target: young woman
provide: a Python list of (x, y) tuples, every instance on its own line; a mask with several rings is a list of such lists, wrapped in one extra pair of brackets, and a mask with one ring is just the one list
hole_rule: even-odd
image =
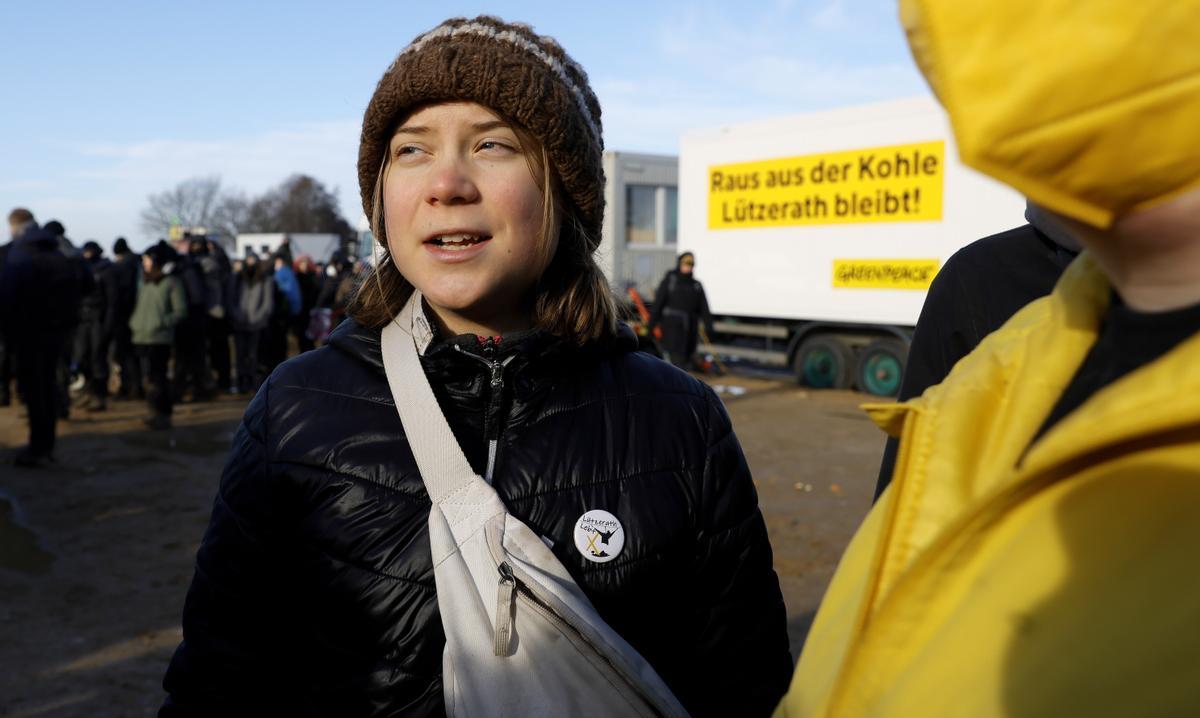
[(143, 276), (137, 291), (135, 307), (129, 320), (132, 342), (138, 352), (149, 386), (147, 398), (152, 414), (144, 421), (151, 429), (162, 430), (170, 428), (173, 405), (172, 389), (168, 380), (168, 366), (177, 326), (183, 322), (189, 311), (183, 281), (169, 272), (169, 266), (178, 262), (178, 254), (165, 242), (161, 240), (142, 254)]
[[(359, 161), (364, 208), (384, 252), (328, 346), (292, 359), (274, 372), (251, 403), (226, 468), (184, 610), (184, 639), (167, 672), (165, 716), (236, 713), (355, 716), (442, 715), (444, 637), (427, 526), (430, 502), (389, 390), (380, 345), (381, 331), (419, 291), (420, 310), (432, 336), (419, 361), (471, 469), (489, 481), (511, 513), (540, 535), (607, 623), (646, 659), (693, 715), (766, 715), (783, 693), (790, 671), (784, 609), (750, 473), (722, 405), (707, 387), (653, 357), (635, 352), (632, 332), (617, 324), (611, 292), (593, 259), (600, 237), (604, 185), (599, 107), (583, 72), (555, 42), (521, 26), (483, 17), (451, 20), (415, 39), (383, 76), (365, 113)], [(624, 545), (599, 553), (577, 549), (574, 536), (586, 513), (609, 512), (623, 529)]]

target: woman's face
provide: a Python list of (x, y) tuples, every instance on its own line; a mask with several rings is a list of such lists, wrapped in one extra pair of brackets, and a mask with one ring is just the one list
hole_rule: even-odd
[(542, 229), (544, 206), (543, 194), (515, 130), (488, 108), (468, 101), (430, 105), (413, 113), (397, 130), (389, 145), (389, 163), (384, 177), (383, 202), (388, 247), (399, 271), (421, 292), (439, 319), (454, 333), (501, 333), (529, 327), (526, 298), (556, 249), (557, 235), (543, 248)]

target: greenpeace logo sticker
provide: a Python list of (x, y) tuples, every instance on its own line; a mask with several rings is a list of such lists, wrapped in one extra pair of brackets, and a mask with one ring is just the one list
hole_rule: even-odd
[(614, 515), (604, 510), (589, 510), (578, 519), (574, 530), (575, 545), (584, 558), (594, 563), (604, 563), (612, 560), (620, 554), (623, 548), (625, 539), (622, 525)]
[(937, 259), (919, 260), (904, 259), (890, 260), (858, 259), (854, 260), (834, 260), (833, 283), (834, 288), (906, 289), (917, 290), (927, 290), (941, 265)]

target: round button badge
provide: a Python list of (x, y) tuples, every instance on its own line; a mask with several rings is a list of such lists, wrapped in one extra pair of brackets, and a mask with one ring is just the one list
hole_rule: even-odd
[(606, 511), (597, 509), (587, 511), (577, 521), (574, 533), (576, 547), (584, 558), (594, 563), (604, 563), (612, 560), (620, 554), (623, 548), (625, 539), (622, 525), (614, 515)]

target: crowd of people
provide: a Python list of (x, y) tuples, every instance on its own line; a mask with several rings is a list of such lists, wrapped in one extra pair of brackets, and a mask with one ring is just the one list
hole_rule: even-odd
[(0, 248), (0, 406), (19, 398), (28, 408), (31, 440), (12, 460), (19, 466), (35, 466), (53, 460), (55, 424), (75, 412), (106, 412), (110, 400), (146, 400), (151, 410), (144, 423), (155, 430), (170, 428), (173, 405), (179, 401), (206, 402), (221, 393), (251, 394), (289, 354), (310, 350), (323, 341), (342, 316), (364, 267), (340, 250), (324, 264), (305, 254), (294, 256), (287, 239), (269, 257), (260, 258), (252, 251), (232, 260), (221, 244), (206, 236), (185, 234), (180, 242), (158, 241), (138, 255), (121, 236), (114, 240), (112, 258), (92, 239), (77, 248), (57, 220), (40, 225), (31, 211), (16, 207), (8, 216), (11, 241)]

